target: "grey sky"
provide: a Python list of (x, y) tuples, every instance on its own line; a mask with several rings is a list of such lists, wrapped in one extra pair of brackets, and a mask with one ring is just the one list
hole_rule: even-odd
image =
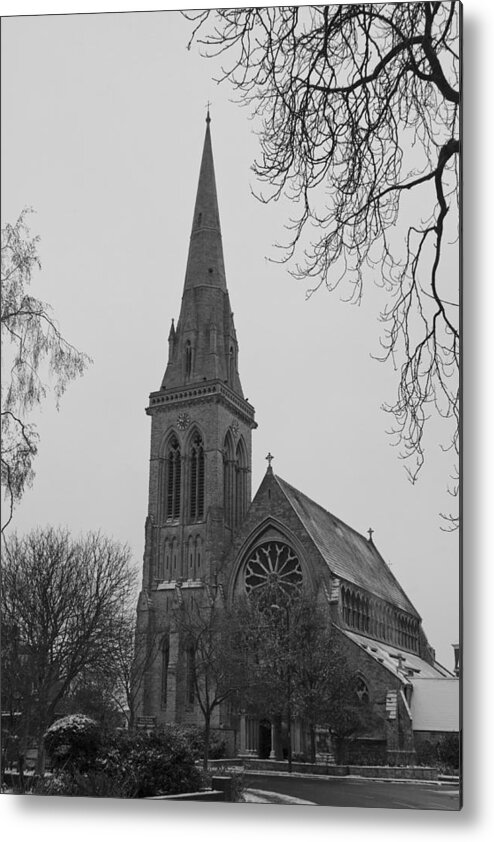
[(240, 347), (240, 374), (245, 395), (255, 407), (259, 427), (253, 434), (253, 490), (265, 472), (267, 451), (274, 453), (274, 471), (362, 533), (372, 525), (377, 546), (423, 618), (425, 630), (442, 664), (453, 667), (452, 643), (458, 639), (458, 534), (441, 533), (438, 513), (451, 506), (445, 489), (450, 462), (431, 435), (425, 470), (413, 488), (385, 432), (390, 422), (379, 406), (395, 398), (393, 369), (370, 358), (378, 350), (380, 292), (370, 289), (361, 307), (350, 306), (322, 290), (305, 302), (305, 284), (292, 279), (284, 267), (267, 262), (287, 214), (286, 205), (263, 206), (252, 197), (250, 165), (258, 147), (247, 112), (229, 101), (230, 89), (211, 82), (214, 66), (186, 48), (190, 26), (176, 12), (122, 14), (9, 19), (3, 22), (2, 71), (3, 217), (13, 222), (25, 204), (37, 209), (30, 221), (32, 232), (40, 235), (43, 270), (34, 280), (31, 293), (52, 304), (65, 336), (95, 360), (85, 377), (70, 386), (58, 412), (47, 402), (38, 420), (41, 438), (35, 483), (16, 512), (15, 525), (20, 532), (39, 524), (64, 524), (75, 532), (97, 528), (131, 545), (137, 566), (141, 567), (147, 499), (150, 420), (143, 414), (149, 392), (158, 388), (164, 371), (170, 318), (178, 317), (205, 124), (205, 103), (211, 100), (211, 126), (227, 277)]

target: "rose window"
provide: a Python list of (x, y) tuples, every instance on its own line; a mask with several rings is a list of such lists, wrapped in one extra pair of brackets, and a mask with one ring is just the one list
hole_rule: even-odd
[(245, 566), (244, 573), (245, 588), (248, 594), (261, 594), (269, 589), (282, 591), (289, 596), (299, 590), (303, 579), (300, 563), (297, 556), (291, 547), (283, 543), (275, 541), (271, 541), (261, 545), (255, 549)]

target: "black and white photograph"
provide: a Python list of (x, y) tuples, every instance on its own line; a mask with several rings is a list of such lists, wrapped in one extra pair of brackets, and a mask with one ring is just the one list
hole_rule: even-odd
[(457, 812), (462, 809), (462, 440), (461, 436), (462, 216), (462, 20), (469, 4), (438, 2), (365, 3), (2, 15), (2, 206), (1, 323), (2, 341), (1, 786), (3, 798), (137, 800), (153, 814), (196, 809), (250, 813), (266, 806), (327, 807), (328, 822), (337, 810)]

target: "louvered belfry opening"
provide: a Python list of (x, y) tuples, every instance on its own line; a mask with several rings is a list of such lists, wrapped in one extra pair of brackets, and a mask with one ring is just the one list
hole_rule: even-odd
[(165, 512), (166, 520), (171, 521), (178, 520), (180, 516), (181, 492), (181, 456), (179, 443), (175, 435), (170, 441), (168, 448), (166, 459), (166, 491)]
[(196, 433), (193, 438), (191, 446), (190, 463), (190, 494), (189, 507), (190, 519), (194, 521), (202, 520), (204, 516), (204, 498), (205, 476), (205, 462), (203, 441), (199, 433)]

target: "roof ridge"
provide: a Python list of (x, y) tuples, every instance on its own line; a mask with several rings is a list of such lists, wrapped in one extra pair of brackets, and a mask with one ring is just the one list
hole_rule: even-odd
[(389, 567), (389, 566), (377, 549), (373, 541), (371, 542), (360, 532), (337, 516), (333, 514), (333, 512), (326, 508), (303, 492), (299, 490), (282, 478), (275, 475), (276, 479), (278, 479), (284, 484), (295, 491), (296, 493), (301, 495), (311, 503), (333, 518), (338, 524), (342, 524), (356, 535), (370, 548), (374, 548), (382, 561)]

